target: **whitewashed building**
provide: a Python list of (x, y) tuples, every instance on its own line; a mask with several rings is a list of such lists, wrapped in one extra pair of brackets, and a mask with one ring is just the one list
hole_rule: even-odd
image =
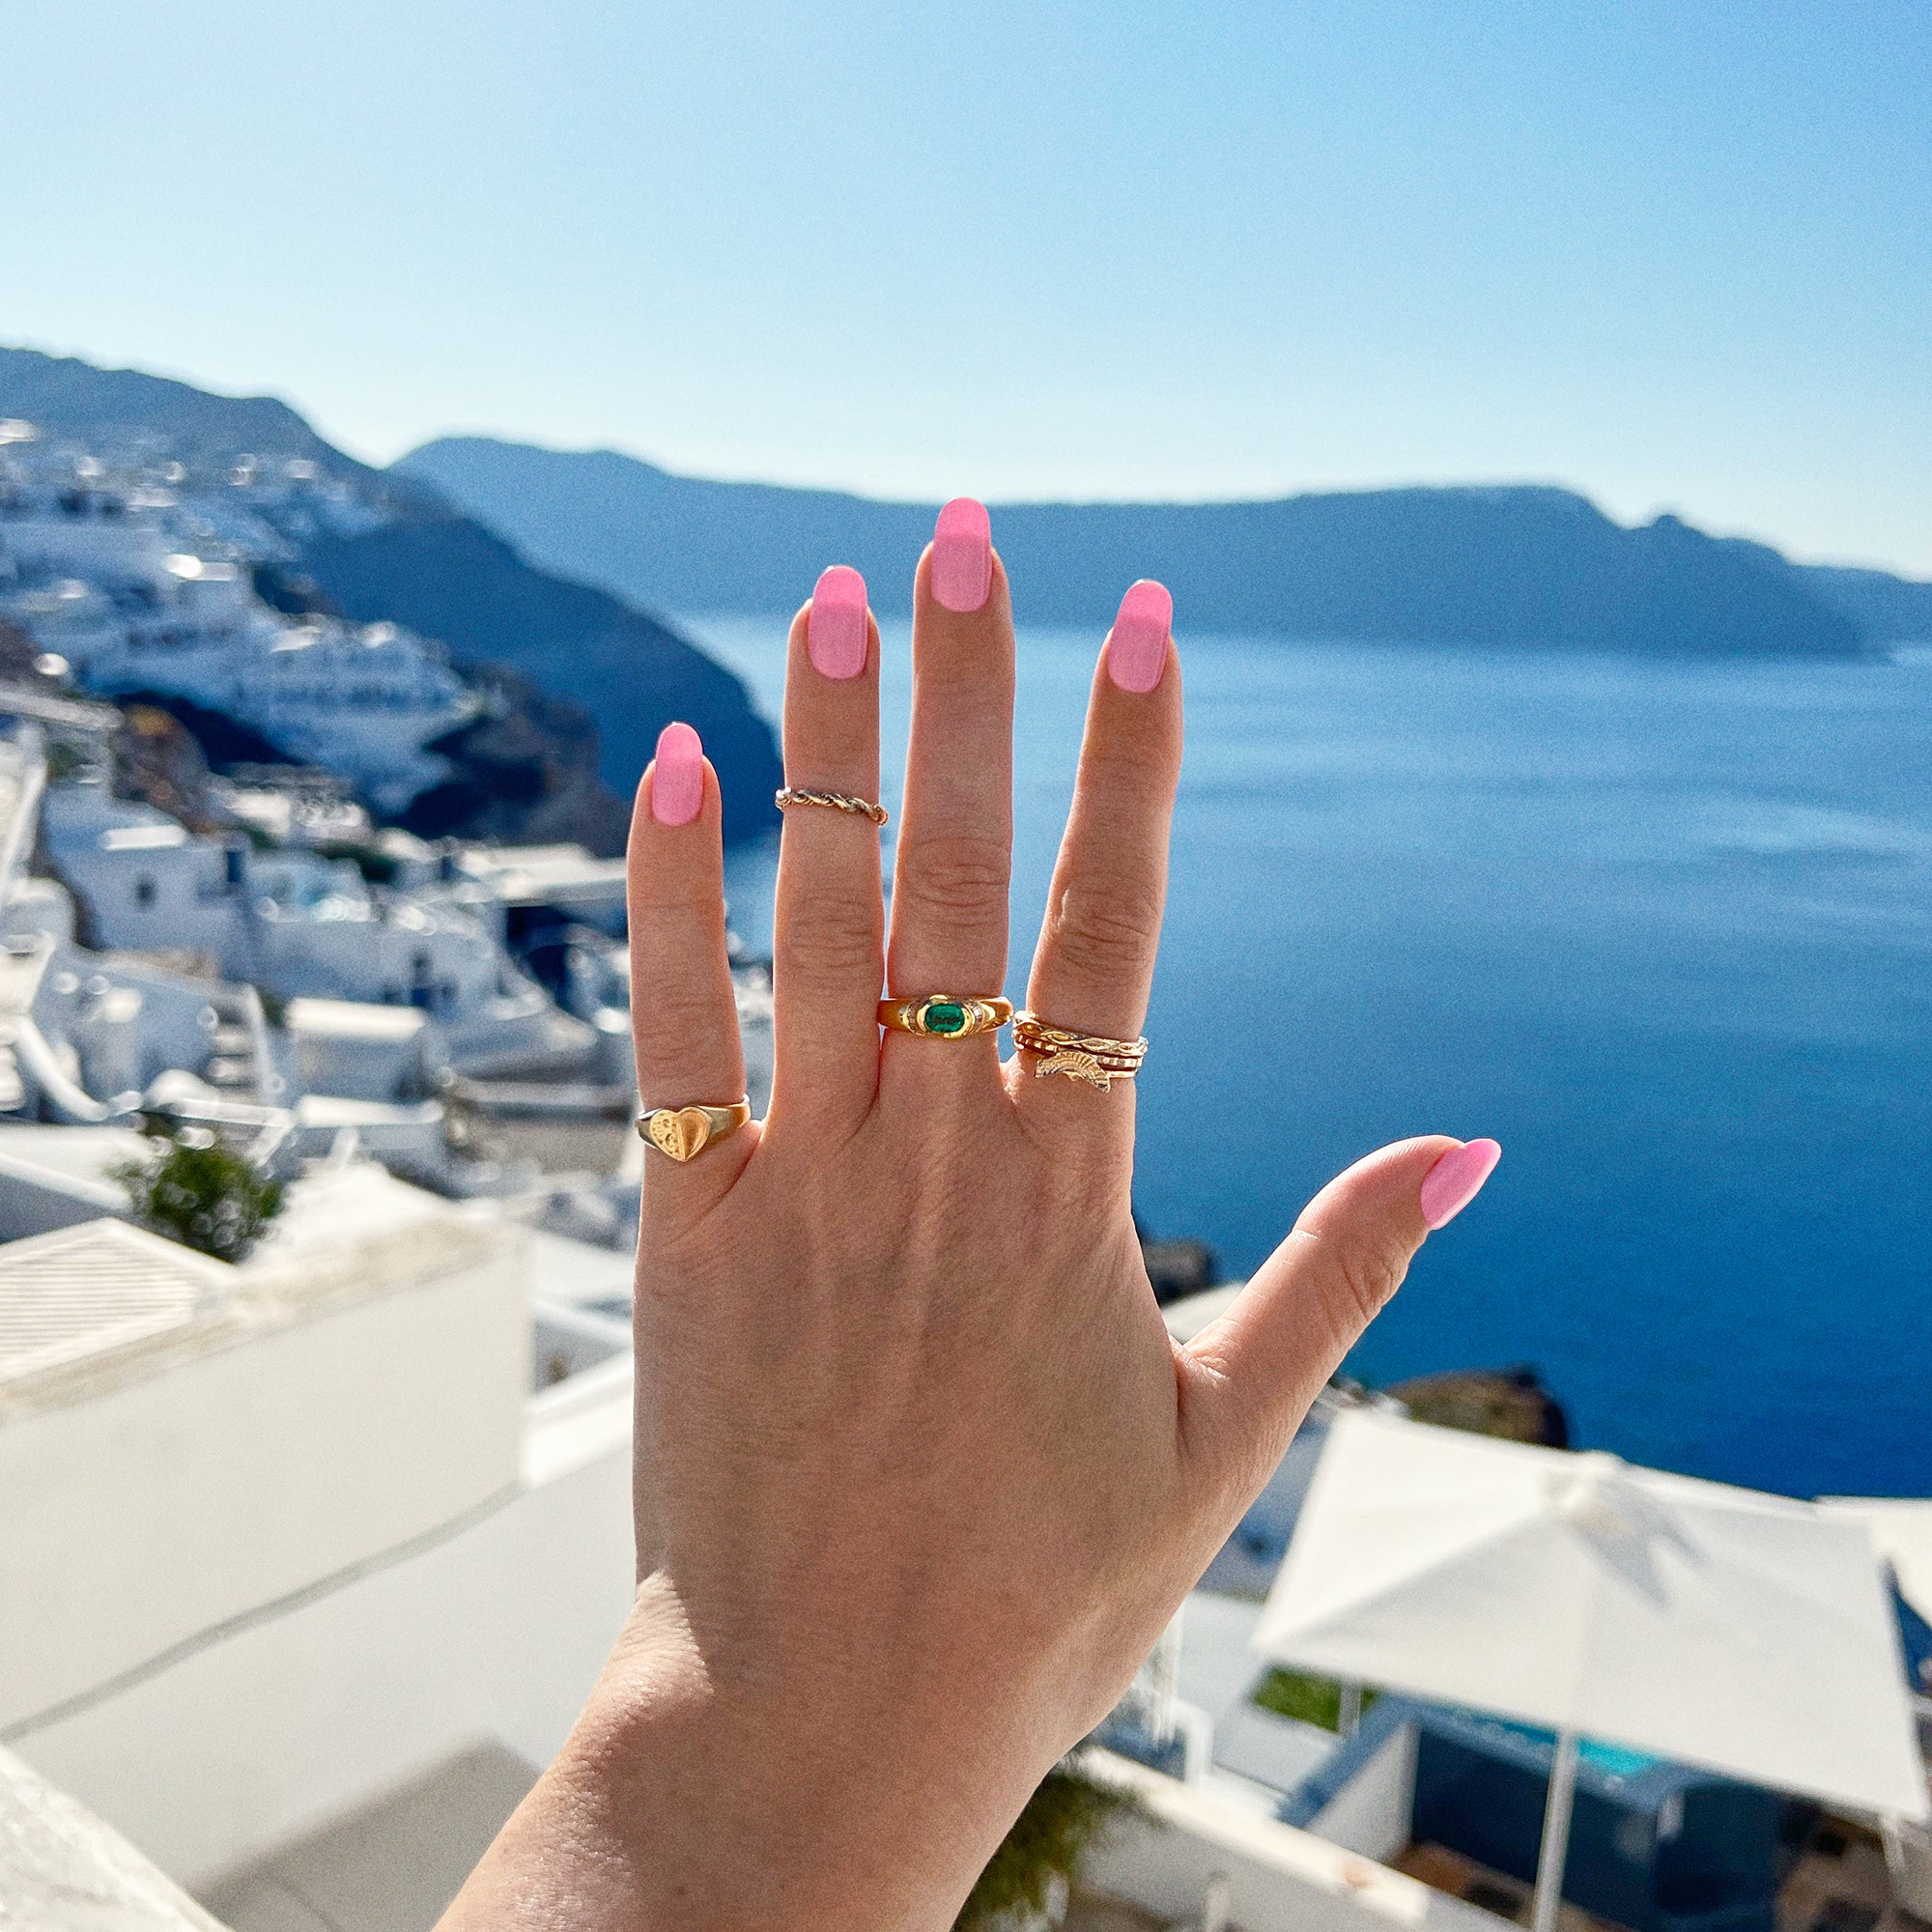
[(229, 497), (260, 496), (255, 511), (181, 491), (182, 466), (117, 465), (20, 438), (0, 451), (0, 610), (103, 696), (147, 691), (185, 698), (247, 724), (283, 753), (348, 777), (382, 811), (396, 811), (448, 774), (448, 764), (428, 747), (477, 714), (479, 702), (433, 644), (393, 624), (285, 615), (256, 596), (250, 566), (287, 554), (287, 546), (260, 515), (316, 481), (284, 477), (278, 494), (255, 471), (225, 484)]
[(46, 850), (84, 909), (86, 935), (99, 950), (195, 954), (216, 975), (261, 987), (282, 1000), (314, 998), (412, 1008), (436, 1022), (451, 1065), (481, 1077), (569, 1077), (590, 1064), (600, 1047), (594, 1028), (567, 1013), (521, 972), (471, 911), (446, 899), (372, 888), (353, 862), (299, 849), (255, 852), (244, 838), (199, 837), (150, 806), (114, 797), (100, 781), (75, 781), (48, 788), (43, 808)]
[[(271, 1236), (243, 1266), (219, 1264), (108, 1217), (84, 1172), (113, 1152), (114, 1129), (0, 1128), (0, 1742), (242, 1928), (299, 1925), (277, 1865), (290, 1848), (410, 1791), (437, 1794), (452, 1829), (382, 1877), (391, 1889), (454, 1883), (565, 1733), (628, 1607), (633, 1587), (630, 1500), (631, 1368), (626, 1329), (590, 1312), (534, 1301), (524, 1232), (493, 1216), (455, 1209), (363, 1164), (322, 1168), (300, 1181)], [(40, 1176), (42, 1232), (15, 1238), (4, 1211)], [(617, 1259), (593, 1252), (559, 1271), (592, 1280)], [(351, 1832), (335, 1882), (366, 1877)], [(43, 1204), (65, 1192), (76, 1220), (61, 1227)]]

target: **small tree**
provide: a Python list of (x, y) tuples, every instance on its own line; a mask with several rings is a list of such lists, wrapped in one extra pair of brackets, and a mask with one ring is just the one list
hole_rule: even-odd
[(1047, 1775), (982, 1872), (954, 1923), (953, 1932), (980, 1932), (1005, 1920), (1047, 1910), (1057, 1879), (1071, 1884), (1084, 1858), (1118, 1816), (1134, 1808), (1134, 1801), (1062, 1764)]
[(147, 1156), (121, 1163), (109, 1173), (127, 1188), (138, 1218), (154, 1231), (216, 1259), (235, 1264), (245, 1258), (283, 1204), (284, 1184), (263, 1175), (209, 1130), (152, 1121), (146, 1129), (152, 1145)]

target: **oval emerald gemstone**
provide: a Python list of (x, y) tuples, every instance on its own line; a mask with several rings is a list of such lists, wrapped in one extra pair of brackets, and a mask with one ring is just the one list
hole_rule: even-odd
[(963, 1005), (952, 1001), (938, 1000), (927, 1003), (923, 1011), (922, 1018), (924, 1029), (929, 1033), (942, 1036), (956, 1035), (964, 1030), (968, 1022), (968, 1014)]

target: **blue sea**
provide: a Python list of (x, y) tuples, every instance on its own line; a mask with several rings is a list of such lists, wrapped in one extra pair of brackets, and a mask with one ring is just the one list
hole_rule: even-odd
[[(1151, 1231), (1208, 1239), (1232, 1275), (1252, 1270), (1328, 1175), (1380, 1142), (1423, 1129), (1499, 1138), (1504, 1161), (1480, 1202), (1428, 1246), (1350, 1366), (1374, 1383), (1458, 1367), (1533, 1363), (1565, 1406), (1579, 1442), (1661, 1466), (1788, 1492), (1932, 1494), (1932, 649), (1867, 664), (1687, 663), (1582, 655), (1182, 636), (1189, 722), (1165, 941), (1147, 1031), (1155, 1044), (1141, 1082), (1136, 1204)], [(1021, 639), (1012, 996), (1020, 992), (1066, 804), (1097, 634), (1028, 631)], [(784, 666), (781, 624), (687, 619), (777, 718)], [(895, 807), (910, 698), (908, 629), (886, 626), (887, 803)], [(769, 937), (771, 853), (753, 849), (730, 863), (734, 923), (755, 944)]]

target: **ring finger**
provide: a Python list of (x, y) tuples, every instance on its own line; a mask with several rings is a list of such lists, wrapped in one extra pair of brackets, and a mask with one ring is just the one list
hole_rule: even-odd
[[(857, 810), (799, 803), (785, 810), (777, 891), (774, 952), (776, 1061), (772, 1116), (782, 1134), (787, 1116), (823, 1121), (828, 1112), (854, 1120), (870, 1104), (879, 1075), (875, 1009), (881, 982), (884, 922), (878, 827)], [(782, 753), (787, 787), (873, 802), (878, 794), (878, 637), (859, 572), (837, 565), (822, 574), (810, 604), (795, 618), (789, 639)]]

